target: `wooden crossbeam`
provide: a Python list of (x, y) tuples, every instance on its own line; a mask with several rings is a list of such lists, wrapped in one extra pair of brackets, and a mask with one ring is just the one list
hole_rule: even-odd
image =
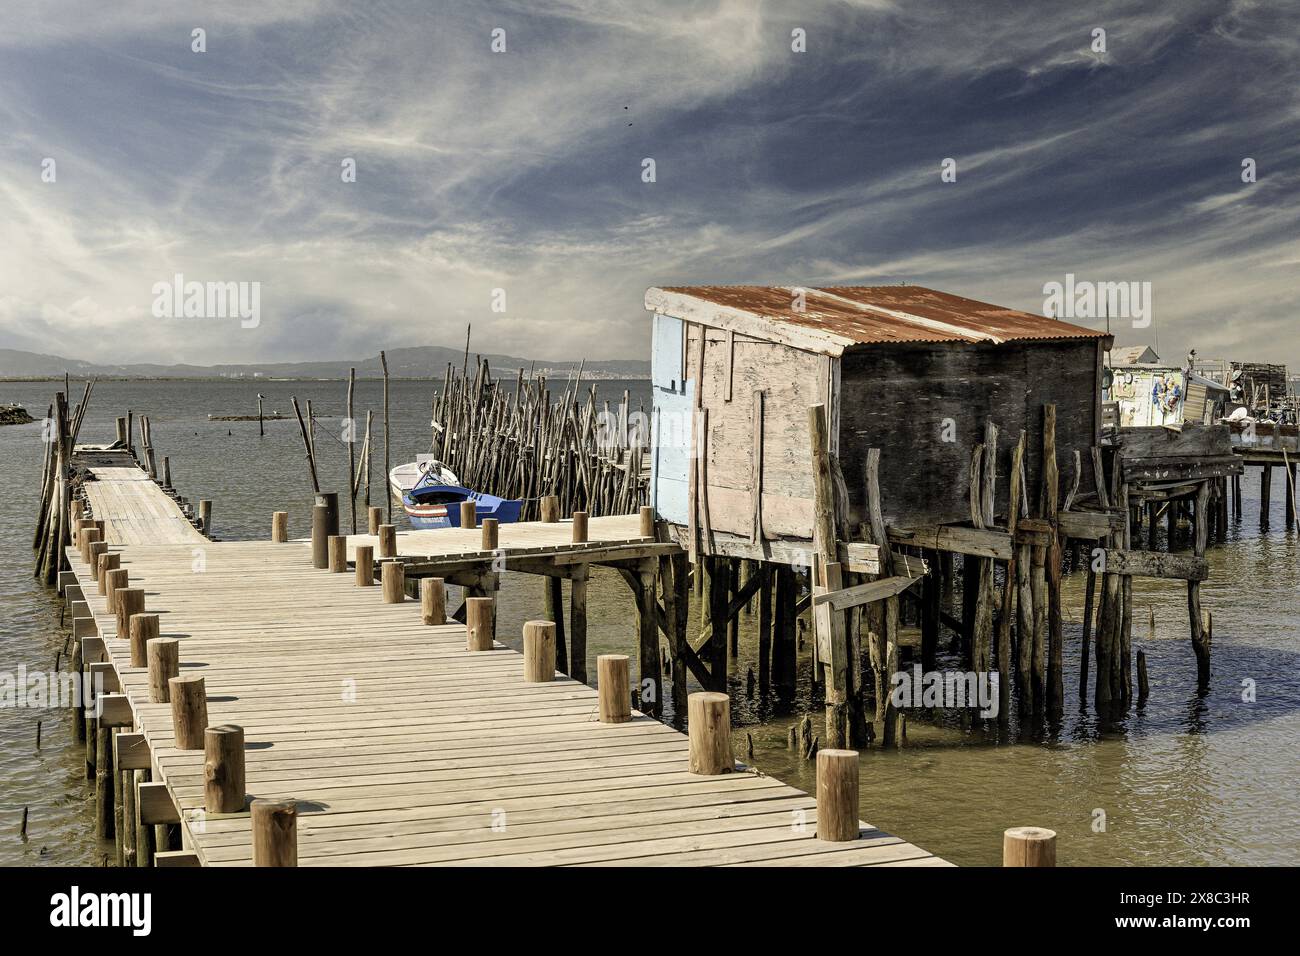
[(140, 783), (138, 790), (138, 802), (137, 811), (140, 822), (151, 825), (177, 823), (181, 822), (181, 817), (165, 783), (159, 782)]
[(147, 741), (143, 733), (130, 733), (124, 732), (118, 734), (116, 738), (117, 755), (114, 766), (119, 770), (146, 770), (151, 769), (151, 752)]
[(840, 611), (896, 596), (922, 579), (921, 577), (912, 577), (897, 575), (858, 585), (814, 595), (811, 602), (814, 607), (829, 605), (834, 611)]
[(1209, 578), (1208, 562), (1202, 557), (1155, 552), (1107, 549), (1105, 553), (1105, 570), (1113, 574), (1194, 581), (1203, 581)]

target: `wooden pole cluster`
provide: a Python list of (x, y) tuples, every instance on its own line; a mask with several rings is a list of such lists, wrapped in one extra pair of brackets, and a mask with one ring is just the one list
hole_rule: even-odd
[(525, 500), (522, 521), (541, 518), (539, 498), (554, 495), (562, 514), (580, 509), (593, 515), (630, 514), (648, 501), (648, 474), (644, 474), (649, 438), (648, 429), (639, 425), (645, 416), (630, 410), (626, 392), (617, 412), (597, 405), (594, 385), (584, 396), (580, 374), (568, 383), (558, 401), (552, 401), (546, 378), (521, 372), (513, 391), (492, 378), (486, 360), (477, 361), (473, 375), (448, 365), (442, 393), (433, 400), (434, 453), (465, 485), (506, 498)]

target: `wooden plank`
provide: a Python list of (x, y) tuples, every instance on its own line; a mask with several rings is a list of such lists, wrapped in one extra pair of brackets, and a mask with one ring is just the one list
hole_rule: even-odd
[(178, 851), (160, 851), (154, 854), (154, 866), (161, 868), (196, 868), (201, 866), (198, 854), (191, 850), (180, 850)]
[(1000, 560), (1010, 560), (1013, 548), (1011, 537), (1007, 532), (995, 529), (982, 529), (953, 525), (934, 526), (900, 529), (888, 528), (890, 542), (933, 550), (942, 550)]
[(1150, 552), (1114, 549), (1107, 549), (1105, 553), (1105, 571), (1113, 574), (1194, 581), (1203, 581), (1209, 578), (1208, 564), (1204, 558), (1161, 552)]
[(181, 823), (181, 816), (168, 790), (167, 784), (163, 782), (150, 782), (140, 784), (138, 796), (137, 813), (141, 822), (149, 825)]
[(117, 755), (115, 767), (120, 770), (150, 770), (152, 765), (150, 748), (143, 733), (133, 732), (122, 732), (116, 736)]
[(833, 610), (840, 611), (896, 596), (923, 579), (919, 577), (892, 576), (863, 584), (828, 592), (814, 594), (812, 601), (814, 607), (829, 605)]

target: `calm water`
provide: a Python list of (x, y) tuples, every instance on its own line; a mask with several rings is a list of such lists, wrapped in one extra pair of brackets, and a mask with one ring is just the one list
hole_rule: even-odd
[[(1134, 645), (1147, 651), (1152, 698), (1120, 727), (1100, 731), (1089, 713), (1071, 713), (1027, 743), (913, 723), (906, 750), (863, 753), (862, 818), (961, 864), (997, 864), (1001, 833), (1007, 826), (1033, 824), (1058, 830), (1060, 862), (1067, 864), (1275, 864), (1300, 862), (1300, 796), (1294, 782), (1300, 755), (1300, 616), (1296, 604), (1300, 573), (1296, 533), (1283, 530), (1281, 494), (1276, 494), (1272, 530), (1262, 537), (1257, 528), (1257, 472), (1246, 478), (1243, 520), (1210, 554), (1213, 576), (1203, 588), (1203, 604), (1214, 613), (1214, 673), (1209, 695), (1197, 697), (1183, 585), (1142, 582), (1135, 587)], [(296, 421), (269, 422), (261, 439), (255, 423), (209, 423), (207, 415), (254, 413), (259, 389), (268, 409), (292, 414), (289, 395), (314, 401), (323, 487), (345, 485), (346, 449), (328, 436), (338, 434), (346, 384), (251, 382), (194, 383), (100, 382), (81, 436), (91, 442), (113, 436), (112, 418), (129, 408), (152, 416), (155, 448), (171, 457), (174, 483), (187, 497), (214, 500), (213, 528), (220, 538), (265, 538), (272, 510), (289, 510), (291, 534), (309, 534), (310, 487)], [(0, 709), (0, 865), (99, 863), (106, 848), (96, 846), (82, 749), (73, 742), (68, 715), (57, 711)], [(38, 425), (0, 428), (0, 472), (10, 493), (0, 500), (0, 671), (50, 668), (66, 637), (58, 601), (31, 579), (31, 542), (42, 452)], [(820, 707), (809, 700), (807, 658), (801, 658), (801, 685), (792, 703), (745, 696), (745, 672), (757, 666), (754, 636), (742, 625), (740, 658), (733, 668), (735, 747), (742, 759), (752, 737), (753, 765), (798, 787), (812, 789), (812, 767), (785, 750), (786, 729), (811, 708), (820, 731)], [(598, 572), (591, 587), (589, 652), (637, 653), (630, 593), (617, 576)], [(401, 382), (393, 385), (392, 463), (427, 450), (431, 383)], [(503, 585), (500, 633), (506, 640), (541, 608), (541, 586), (536, 578), (509, 575)], [(1067, 699), (1076, 699), (1082, 581), (1075, 575), (1065, 579)], [(40, 418), (54, 393), (54, 383), (0, 383), (0, 402), (19, 402)], [(357, 415), (382, 408), (379, 382), (357, 385)], [(646, 394), (646, 382), (603, 383), (601, 394), (615, 400), (627, 384), (635, 401)], [(382, 466), (374, 467), (372, 501), (383, 501)], [(17, 835), (23, 806), (30, 807), (29, 841)], [(1256, 702), (1242, 702), (1242, 680), (1255, 681)], [(1148, 606), (1156, 615), (1155, 639), (1147, 637)], [(1105, 813), (1105, 832), (1093, 831), (1098, 810)], [(36, 749), (36, 722), (43, 722), (42, 748)]]

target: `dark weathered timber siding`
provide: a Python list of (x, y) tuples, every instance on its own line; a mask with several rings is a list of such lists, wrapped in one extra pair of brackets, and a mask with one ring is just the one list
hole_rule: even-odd
[[(969, 520), (968, 479), (972, 447), (983, 439), (984, 424), (991, 419), (999, 428), (996, 512), (1004, 516), (1007, 504), (1011, 453), (1021, 429), (1027, 430), (1027, 463), (1031, 513), (1037, 508), (1041, 457), (1043, 404), (1057, 404), (1057, 442), (1062, 501), (1073, 479), (1073, 449), (1081, 450), (1084, 464), (1080, 493), (1093, 490), (1088, 448), (1093, 444), (1097, 379), (1094, 340), (988, 345), (927, 344), (902, 346), (876, 345), (851, 348), (841, 358), (840, 461), (849, 492), (851, 522), (863, 521), (863, 465), (868, 448), (881, 448), (880, 481), (886, 523), (900, 527)], [(953, 419), (953, 442), (943, 442), (944, 419)]]

